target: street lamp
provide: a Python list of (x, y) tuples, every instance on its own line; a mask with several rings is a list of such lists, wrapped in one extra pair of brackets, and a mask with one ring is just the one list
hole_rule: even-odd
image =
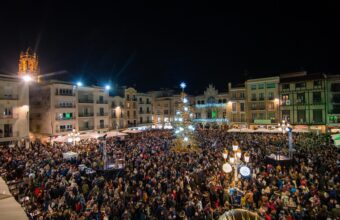
[[(226, 162), (228, 157), (229, 157), (229, 163), (227, 162), (224, 164), (223, 164), (222, 168), (225, 173), (230, 173), (232, 170), (232, 165), (234, 168), (234, 182), (236, 183), (238, 180), (238, 166), (244, 162), (241, 160), (242, 156), (242, 152), (239, 148), (239, 145), (237, 141), (233, 141), (232, 145), (233, 151), (234, 152), (230, 153), (225, 149), (222, 154), (223, 157)], [(249, 163), (250, 159), (250, 155), (248, 152), (244, 152), (246, 153), (243, 153), (243, 159), (245, 163)], [(247, 167), (243, 167), (246, 171), (250, 171), (251, 170)], [(242, 172), (241, 175), (243, 175)]]
[(282, 121), (281, 125), (280, 123), (278, 124), (279, 128), (280, 130), (281, 128), (283, 135), (286, 131), (288, 134), (288, 140), (289, 154), (289, 158), (292, 158), (293, 154), (293, 146), (291, 145), (293, 145), (292, 141), (293, 143), (292, 134), (292, 128), (290, 124), (289, 125), (288, 121), (282, 120)]
[(73, 129), (71, 133), (68, 134), (68, 141), (69, 143), (73, 143), (74, 147), (77, 141), (78, 143), (80, 140), (80, 136), (79, 138), (80, 133), (75, 131), (75, 129)]

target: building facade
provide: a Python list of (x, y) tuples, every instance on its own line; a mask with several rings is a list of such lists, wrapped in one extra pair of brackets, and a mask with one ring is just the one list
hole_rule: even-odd
[(217, 89), (213, 85), (209, 85), (205, 91), (203, 95), (197, 96), (195, 98), (195, 117), (194, 122), (200, 123), (204, 126), (208, 125), (211, 126), (220, 126), (228, 124), (227, 113), (227, 103), (228, 97), (227, 93), (219, 93)]
[(28, 94), (29, 90), (29, 86), (28, 82), (24, 82), (23, 80), (4, 77), (0, 77), (0, 113), (1, 111), (0, 120), (0, 145), (13, 144), (17, 143), (20, 144), (24, 141), (28, 144), (29, 136), (29, 99)]
[(320, 73), (312, 74), (307, 74), (307, 72), (298, 72), (296, 73), (280, 74), (280, 113), (282, 120), (285, 120), (295, 127), (302, 129), (319, 131), (320, 132), (325, 132), (326, 116), (327, 112), (326, 75)]
[(45, 83), (39, 83), (30, 88), (30, 102), (31, 110), (30, 114), (31, 124), (31, 130), (33, 133), (51, 136), (64, 135), (74, 130), (81, 132), (93, 132), (91, 131), (103, 132), (109, 130), (109, 115), (110, 109), (108, 103), (108, 91), (100, 87), (95, 87), (77, 86), (71, 83), (56, 81), (52, 81)]
[(248, 127), (246, 113), (247, 108), (246, 97), (246, 93), (245, 86), (243, 85), (239, 85), (232, 87), (232, 83), (228, 83), (228, 96), (229, 100), (227, 103), (227, 117), (229, 120), (229, 126), (235, 128), (246, 128)]
[(327, 86), (326, 90), (327, 96), (327, 118), (326, 116), (327, 128), (330, 133), (340, 132), (340, 75), (328, 75), (327, 78)]
[(110, 97), (110, 101), (109, 105), (111, 109), (111, 128), (118, 130), (127, 126), (125, 118), (125, 104), (124, 106), (125, 101), (123, 97), (117, 96), (113, 96), (115, 97)]
[(279, 108), (279, 77), (268, 77), (266, 78), (250, 79), (245, 82), (246, 94), (247, 116), (247, 120), (250, 128), (254, 129), (262, 127), (271, 129), (276, 126), (280, 122), (279, 117), (280, 115), (278, 110)]

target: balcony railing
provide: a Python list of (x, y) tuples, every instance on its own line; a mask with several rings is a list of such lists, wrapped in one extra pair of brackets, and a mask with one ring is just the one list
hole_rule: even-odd
[(63, 129), (56, 129), (57, 134), (58, 133), (65, 132), (72, 132), (73, 130), (73, 128), (67, 128)]
[(67, 118), (65, 117), (60, 118), (62, 117), (56, 117), (56, 120), (60, 121), (65, 120), (74, 120), (77, 118), (74, 116), (72, 117)]
[(74, 108), (77, 106), (73, 104), (70, 105), (56, 105), (55, 108)]
[(264, 97), (259, 97), (260, 102), (261, 101), (264, 101)]
[(78, 116), (81, 117), (93, 117), (94, 115), (94, 113), (79, 113)]
[(18, 114), (2, 115), (4, 114), (0, 115), (0, 119), (17, 119), (18, 118)]
[(98, 113), (95, 115), (100, 116), (108, 116), (108, 113)]
[(0, 100), (18, 100), (18, 95), (7, 95), (1, 94), (0, 96)]
[(56, 92), (55, 95), (58, 96), (75, 96), (75, 93), (62, 93)]
[(313, 104), (323, 104), (322, 100), (320, 99), (313, 99)]
[(96, 103), (99, 104), (108, 104), (108, 101), (106, 100), (97, 100)]
[(0, 135), (0, 140), (2, 138), (6, 138), (19, 137), (19, 132), (17, 131), (15, 132), (5, 132), (1, 134)]
[(257, 101), (257, 99), (255, 98), (251, 98), (251, 101)]
[(79, 131), (83, 131), (92, 130), (94, 129), (94, 126), (85, 126), (83, 127), (79, 127)]
[(139, 104), (144, 104), (144, 102), (143, 101), (139, 101)]
[(93, 103), (94, 100), (92, 99), (79, 99), (78, 102), (81, 103)]
[(97, 129), (106, 129), (110, 126), (106, 125), (99, 125), (98, 124)]

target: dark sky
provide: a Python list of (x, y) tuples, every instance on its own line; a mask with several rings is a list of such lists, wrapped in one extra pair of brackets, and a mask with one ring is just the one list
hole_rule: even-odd
[(140, 90), (157, 89), (163, 87), (174, 88), (183, 80), (187, 82), (189, 91), (194, 93), (202, 92), (209, 83), (213, 83), (219, 90), (225, 90), (228, 82), (243, 82), (246, 77), (250, 78), (273, 75), (286, 72), (304, 70), (311, 72), (325, 72), (338, 73), (340, 69), (339, 48), (340, 11), (334, 0), (331, 5), (325, 1), (297, 5), (294, 1), (236, 1), (239, 5), (210, 5), (206, 1), (201, 4), (182, 0), (177, 4), (172, 1), (121, 1), (125, 4), (115, 1), (83, 1), (24, 1), (1, 3), (0, 24), (0, 72), (17, 72), (17, 62), (20, 51), (28, 47), (36, 50), (40, 58), (41, 72), (46, 73), (67, 69), (68, 75), (59, 76), (62, 80), (76, 81), (80, 78), (88, 84), (95, 83), (100, 85), (110, 81), (114, 84), (125, 85), (136, 85)]

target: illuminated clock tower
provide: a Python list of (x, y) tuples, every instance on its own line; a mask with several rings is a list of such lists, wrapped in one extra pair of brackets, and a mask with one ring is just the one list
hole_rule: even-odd
[(19, 64), (19, 68), (18, 73), (19, 77), (22, 77), (29, 76), (32, 80), (37, 81), (38, 79), (39, 72), (38, 59), (37, 55), (29, 48), (25, 51), (27, 52), (21, 52), (20, 55)]

